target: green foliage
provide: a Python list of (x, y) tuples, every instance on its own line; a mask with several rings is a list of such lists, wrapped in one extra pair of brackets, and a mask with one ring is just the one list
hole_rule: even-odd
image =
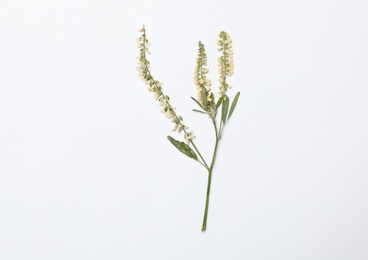
[(204, 114), (207, 114), (204, 112), (196, 109), (192, 109), (192, 111), (197, 112)]
[(228, 117), (227, 121), (228, 120), (229, 120), (237, 104), (239, 96), (240, 96), (240, 92), (238, 92), (235, 97), (231, 105)]
[(206, 110), (200, 103), (200, 102), (195, 99), (196, 98), (191, 97), (191, 98), (203, 111), (207, 111)]
[(229, 99), (226, 95), (224, 99), (223, 98), (222, 109), (222, 115), (221, 119), (224, 125), (225, 121), (226, 123), (227, 112), (228, 114), (229, 103)]
[(181, 152), (191, 158), (195, 160), (198, 160), (196, 153), (189, 147), (186, 143), (182, 142), (179, 141), (170, 136), (167, 136), (168, 140)]
[(218, 101), (216, 105), (216, 108), (220, 108), (219, 107), (222, 103), (223, 99), (222, 96)]

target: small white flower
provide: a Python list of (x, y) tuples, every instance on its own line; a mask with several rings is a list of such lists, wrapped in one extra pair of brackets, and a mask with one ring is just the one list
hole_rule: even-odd
[[(210, 79), (205, 79), (205, 85), (207, 86), (211, 86), (211, 82)], [(210, 91), (210, 88), (208, 88), (207, 91)]]
[(190, 130), (187, 130), (184, 136), (184, 138), (187, 144), (189, 144), (189, 142), (195, 138), (195, 137), (194, 133)]

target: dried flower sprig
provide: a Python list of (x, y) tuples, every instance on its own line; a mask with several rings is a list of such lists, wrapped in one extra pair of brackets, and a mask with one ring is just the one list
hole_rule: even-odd
[[(218, 42), (218, 51), (222, 54), (218, 59), (218, 70), (220, 86), (219, 87), (219, 96), (217, 102), (211, 88), (211, 82), (207, 77), (208, 70), (207, 65), (207, 57), (203, 42), (198, 42), (198, 54), (194, 71), (194, 81), (197, 91), (197, 99), (191, 97), (198, 105), (201, 108), (192, 110), (198, 112), (208, 115), (212, 122), (215, 132), (215, 145), (210, 165), (206, 162), (195, 145), (193, 140), (195, 136), (191, 130), (183, 123), (183, 118), (175, 113), (175, 108), (171, 106), (169, 97), (163, 93), (162, 83), (154, 79), (150, 71), (150, 64), (146, 57), (151, 53), (148, 48), (149, 42), (146, 36), (145, 26), (138, 30), (142, 34), (137, 40), (140, 53), (138, 57), (138, 64), (137, 68), (141, 79), (147, 84), (149, 91), (154, 93), (154, 98), (158, 101), (163, 113), (171, 120), (174, 125), (173, 131), (184, 132), (184, 139), (186, 142), (179, 141), (168, 135), (169, 141), (181, 152), (200, 163), (208, 171), (208, 177), (205, 208), (202, 226), (202, 231), (206, 231), (209, 202), (212, 174), (217, 152), (219, 142), (221, 138), (224, 126), (230, 118), (236, 106), (240, 93), (239, 91), (235, 96), (229, 108), (230, 99), (226, 94), (227, 90), (231, 88), (227, 82), (227, 78), (233, 75), (234, 70), (233, 59), (232, 42), (229, 35), (225, 31), (220, 32)], [(219, 127), (216, 117), (218, 111), (221, 106), (221, 117)]]
[(212, 92), (211, 91), (211, 83), (210, 79), (207, 78), (207, 74), (209, 71), (207, 67), (207, 55), (206, 55), (204, 46), (202, 42), (199, 42), (198, 56), (196, 59), (196, 64), (194, 72), (194, 84), (196, 85), (197, 93), (197, 100), (206, 111), (210, 110), (213, 104), (214, 100), (214, 96)]
[(219, 98), (223, 97), (228, 89), (232, 87), (227, 83), (227, 77), (229, 77), (233, 75), (234, 71), (233, 58), (232, 41), (227, 32), (221, 31), (219, 35), (219, 39), (217, 40), (218, 50), (218, 51), (222, 52), (222, 54), (218, 59), (218, 69), (219, 79), (218, 79), (220, 84), (219, 89)]
[[(173, 142), (174, 139), (170, 137), (169, 139), (180, 151), (189, 156), (194, 159), (208, 169), (208, 166), (200, 153), (194, 143), (193, 140), (195, 136), (193, 131), (189, 130), (187, 126), (183, 122), (183, 118), (175, 113), (175, 108), (171, 106), (169, 97), (163, 93), (162, 87), (163, 83), (158, 81), (153, 78), (150, 69), (150, 63), (147, 59), (147, 57), (150, 53), (148, 46), (149, 46), (149, 42), (146, 36), (145, 26), (138, 30), (142, 34), (137, 40), (138, 47), (140, 51), (139, 55), (137, 58), (138, 62), (137, 69), (140, 77), (148, 86), (148, 90), (154, 93), (154, 98), (158, 100), (159, 104), (162, 108), (161, 112), (165, 113), (166, 117), (170, 119), (174, 124), (173, 131), (181, 132), (182, 130), (184, 133), (184, 138), (187, 143), (179, 142)], [(188, 144), (191, 144), (194, 149), (197, 152), (195, 153)], [(199, 159), (197, 156), (198, 153)]]
[(154, 80), (150, 72), (150, 64), (146, 57), (150, 52), (148, 47), (150, 43), (146, 37), (146, 35), (144, 27), (138, 31), (142, 32), (142, 36), (138, 38), (138, 45), (140, 50), (140, 54), (137, 58), (138, 60), (138, 64), (137, 69), (139, 73), (140, 78), (148, 85), (148, 90), (154, 93), (154, 97), (159, 103), (162, 109), (161, 112), (165, 113), (166, 117), (171, 120), (174, 125), (173, 131), (181, 132), (186, 126), (184, 125), (182, 117), (177, 115), (174, 107), (172, 107), (169, 101), (169, 96), (164, 95), (162, 88), (163, 83), (157, 80)]

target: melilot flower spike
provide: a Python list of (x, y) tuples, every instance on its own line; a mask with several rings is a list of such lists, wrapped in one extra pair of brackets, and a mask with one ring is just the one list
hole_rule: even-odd
[[(186, 127), (183, 122), (182, 117), (177, 115), (174, 107), (172, 107), (169, 101), (169, 97), (163, 93), (162, 87), (163, 83), (158, 81), (159, 80), (154, 80), (150, 72), (150, 64), (146, 57), (150, 52), (148, 48), (149, 42), (146, 36), (145, 29), (144, 27), (138, 30), (143, 33), (137, 40), (140, 51), (138, 58), (138, 64), (137, 69), (139, 73), (140, 78), (147, 84), (149, 91), (154, 93), (154, 97), (158, 102), (162, 109), (161, 112), (163, 112), (169, 120), (170, 119), (174, 124), (173, 130), (180, 132)], [(193, 133), (189, 139), (190, 140), (194, 137)]]
[(218, 59), (218, 70), (219, 78), (218, 80), (220, 84), (219, 89), (219, 98), (223, 97), (228, 89), (232, 87), (227, 83), (227, 77), (228, 77), (232, 76), (234, 72), (233, 55), (232, 45), (232, 41), (230, 37), (226, 32), (222, 31), (221, 31), (219, 35), (219, 39), (217, 41), (218, 49), (221, 53), (221, 55)]
[(214, 96), (211, 90), (211, 81), (207, 78), (207, 74), (209, 71), (207, 67), (207, 56), (205, 52), (204, 44), (200, 41), (198, 44), (199, 47), (198, 52), (198, 56), (196, 59), (196, 64), (194, 72), (194, 83), (196, 87), (197, 91), (197, 99), (203, 109), (209, 113), (214, 116), (214, 110), (212, 110), (214, 102)]
[[(168, 135), (168, 140), (182, 153), (201, 164), (206, 169), (208, 176), (204, 215), (202, 225), (202, 231), (205, 231), (207, 227), (207, 221), (212, 174), (218, 147), (222, 134), (223, 128), (231, 116), (236, 106), (240, 93), (236, 94), (230, 106), (230, 100), (226, 93), (230, 87), (226, 80), (234, 73), (232, 42), (229, 35), (225, 31), (220, 32), (218, 42), (218, 51), (222, 54), (218, 59), (218, 70), (220, 86), (219, 87), (219, 94), (217, 102), (211, 88), (211, 81), (207, 77), (208, 70), (207, 65), (207, 57), (203, 42), (198, 42), (198, 55), (195, 61), (195, 66), (193, 79), (197, 92), (197, 99), (192, 97), (201, 110), (194, 109), (192, 110), (208, 115), (214, 127), (215, 137), (215, 143), (211, 162), (208, 164), (199, 151), (194, 142), (195, 135), (183, 122), (183, 118), (175, 113), (175, 108), (171, 105), (169, 96), (165, 95), (162, 87), (163, 83), (154, 79), (150, 71), (150, 63), (146, 57), (150, 54), (149, 47), (149, 42), (146, 36), (146, 31), (144, 26), (138, 31), (142, 34), (137, 40), (139, 50), (138, 63), (137, 69), (142, 80), (148, 87), (149, 92), (153, 92), (155, 98), (158, 102), (163, 112), (166, 116), (174, 124), (173, 131), (184, 132), (184, 141), (179, 141)], [(218, 121), (216, 117), (220, 109), (222, 117)]]

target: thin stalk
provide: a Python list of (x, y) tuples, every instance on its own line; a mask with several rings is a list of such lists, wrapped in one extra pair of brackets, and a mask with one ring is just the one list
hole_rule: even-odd
[(197, 159), (196, 161), (200, 163), (201, 165), (207, 169), (208, 169), (208, 167), (200, 161)]
[(222, 132), (224, 125), (223, 121), (221, 120), (218, 132), (218, 137), (220, 140), (222, 136)]
[(209, 168), (207, 164), (199, 151), (192, 140), (190, 142), (193, 146), (193, 147), (200, 157), (202, 161), (201, 163), (198, 159), (198, 163), (199, 161), (206, 169), (210, 169)]
[(217, 121), (213, 120), (213, 124), (215, 129), (216, 139), (214, 150), (210, 167), (208, 171), (208, 178), (206, 196), (206, 202), (205, 206), (204, 215), (202, 226), (202, 231), (203, 233), (206, 229), (208, 212), (209, 204), (210, 192), (211, 186), (212, 172), (214, 165), (216, 157), (217, 150), (219, 142), (218, 132), (216, 122)]

